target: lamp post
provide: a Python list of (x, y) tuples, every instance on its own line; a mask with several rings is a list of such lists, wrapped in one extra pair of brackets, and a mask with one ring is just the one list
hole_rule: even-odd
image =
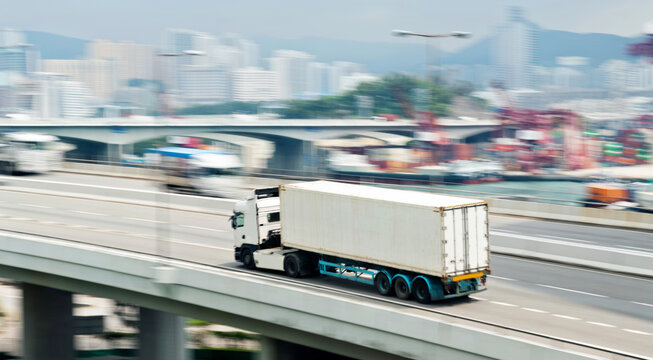
[(413, 36), (418, 37), (422, 37), (427, 39), (425, 43), (426, 49), (426, 68), (425, 75), (428, 80), (429, 54), (428, 38), (443, 38), (447, 37), (468, 38), (471, 36), (471, 33), (462, 31), (452, 31), (448, 33), (438, 34), (433, 34), (419, 33), (411, 31), (405, 30), (394, 30), (390, 33), (394, 36), (403, 37)]
[[(161, 258), (171, 258), (169, 226), (170, 222), (169, 196), (165, 193), (165, 189), (156, 192), (155, 197), (155, 201), (157, 205), (155, 214), (156, 224), (156, 254)], [(159, 99), (159, 103), (161, 115), (164, 119), (169, 115), (167, 110), (171, 108), (166, 103), (165, 93), (166, 93), (165, 79), (162, 79)], [(171, 58), (185, 56), (196, 56), (205, 55), (205, 52), (194, 50), (186, 50), (182, 52), (176, 52), (160, 53), (156, 55), (158, 56)], [(162, 183), (165, 178), (166, 165), (159, 163), (156, 167), (159, 171), (162, 178)], [(164, 63), (165, 74), (167, 78), (169, 69)], [(167, 129), (167, 120), (164, 124), (164, 129)], [(176, 71), (176, 67), (173, 71)]]

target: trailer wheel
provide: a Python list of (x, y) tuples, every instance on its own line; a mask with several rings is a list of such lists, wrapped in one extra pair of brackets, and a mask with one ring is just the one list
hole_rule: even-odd
[(251, 249), (247, 248), (243, 248), (242, 252), (241, 253), (241, 258), (245, 267), (248, 269), (255, 269), (256, 267), (254, 258)]
[(295, 278), (299, 277), (300, 273), (300, 269), (299, 258), (296, 254), (290, 254), (285, 257), (284, 262), (284, 270), (287, 276)]
[(408, 282), (402, 277), (397, 277), (395, 281), (394, 282), (394, 289), (396, 294), (399, 299), (406, 300), (410, 298), (411, 297), (410, 288)]
[(374, 284), (376, 288), (378, 293), (385, 296), (390, 296), (393, 292), (393, 288), (390, 280), (386, 273), (380, 272), (374, 277)]
[(423, 304), (427, 304), (431, 302), (431, 297), (429, 289), (427, 284), (424, 279), (418, 278), (413, 283), (413, 294), (418, 302)]

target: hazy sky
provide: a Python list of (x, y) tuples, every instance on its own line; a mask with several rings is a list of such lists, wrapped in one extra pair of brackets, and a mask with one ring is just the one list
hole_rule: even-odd
[(101, 38), (113, 40), (128, 40), (159, 45), (162, 32), (167, 27), (187, 28), (216, 34), (231, 32), (246, 36), (268, 36), (290, 38), (310, 36), (367, 41), (418, 41), (390, 37), (391, 29), (402, 29), (425, 32), (444, 32), (459, 30), (472, 32), (475, 36), (471, 40), (449, 39), (441, 43), (443, 47), (451, 50), (489, 35), (506, 17), (506, 7), (516, 4), (522, 5), (528, 19), (545, 28), (582, 32), (597, 32), (633, 36), (641, 33), (645, 22), (653, 19), (653, 0), (476, 0), (437, 1), (433, 0), (303, 0), (247, 0), (235, 1), (213, 0), (0, 0), (0, 26), (49, 32), (86, 39)]

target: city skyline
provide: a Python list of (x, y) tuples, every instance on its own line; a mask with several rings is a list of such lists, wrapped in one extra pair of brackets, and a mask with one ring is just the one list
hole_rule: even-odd
[[(25, 30), (42, 31), (83, 39), (105, 39), (113, 41), (131, 41), (159, 46), (161, 42), (160, 34), (167, 28), (187, 28), (211, 34), (229, 32), (238, 33), (245, 37), (267, 36), (285, 38), (317, 37), (370, 42), (398, 42), (403, 40), (390, 36), (390, 29), (399, 28), (428, 32), (469, 31), (475, 35), (467, 42), (443, 41), (441, 47), (448, 51), (457, 50), (473, 44), (493, 33), (494, 27), (503, 21), (506, 7), (515, 5), (514, 1), (499, 1), (473, 4), (474, 12), (468, 11), (472, 7), (469, 0), (453, 4), (437, 1), (415, 1), (408, 4), (395, 3), (388, 0), (374, 2), (366, 1), (351, 3), (336, 0), (328, 5), (295, 3), (283, 0), (272, 5), (257, 1), (235, 4), (220, 4), (201, 0), (179, 3), (166, 0), (158, 3), (156, 9), (147, 3), (130, 3), (99, 0), (89, 4), (61, 0), (54, 9), (50, 3), (39, 1), (27, 3), (14, 2), (0, 16), (0, 24)], [(636, 0), (623, 1), (618, 4), (605, 0), (588, 3), (568, 3), (556, 0), (541, 2), (531, 0), (518, 3), (534, 23), (545, 28), (583, 33), (604, 33), (630, 37), (642, 34), (644, 26), (653, 12), (653, 2)], [(120, 26), (115, 25), (119, 18)]]

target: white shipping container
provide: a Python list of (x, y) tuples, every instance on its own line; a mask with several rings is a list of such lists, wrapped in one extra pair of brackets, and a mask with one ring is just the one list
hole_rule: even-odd
[(489, 269), (489, 244), (487, 203), (485, 201), (426, 193), (323, 181), (282, 185), (280, 189), (282, 242), (284, 246), (430, 275), (446, 277)]

